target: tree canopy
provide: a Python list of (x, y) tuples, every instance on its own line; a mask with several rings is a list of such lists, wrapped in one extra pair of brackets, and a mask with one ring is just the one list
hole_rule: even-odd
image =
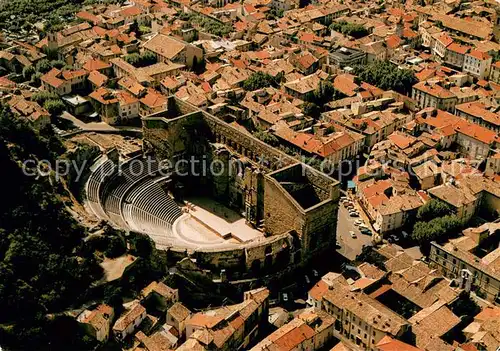
[(411, 236), (413, 240), (419, 243), (422, 251), (426, 254), (428, 253), (429, 245), (431, 241), (437, 241), (442, 242), (457, 234), (461, 227), (461, 223), (455, 215), (449, 215), (447, 216), (435, 218), (429, 221), (420, 221), (415, 223)]
[(157, 58), (155, 54), (151, 52), (147, 51), (143, 52), (145, 53), (140, 54), (136, 53), (130, 54), (126, 56), (124, 58), (126, 62), (136, 67), (143, 67), (151, 65), (157, 63)]
[(364, 26), (360, 24), (350, 23), (344, 20), (340, 20), (342, 21), (335, 22), (330, 25), (329, 28), (330, 29), (343, 34), (346, 35), (351, 36), (357, 39), (368, 35), (370, 33), (369, 32)]
[(46, 29), (58, 30), (64, 22), (68, 21), (74, 18), (74, 14), (79, 11), (82, 6), (95, 3), (123, 3), (123, 0), (10, 0), (0, 2), (0, 29), (4, 28), (14, 32), (23, 29), (31, 29), (34, 23), (42, 20), (46, 21)]
[(279, 141), (277, 137), (271, 133), (267, 131), (259, 131), (255, 133), (254, 132), (254, 136), (260, 140), (272, 146), (277, 146), (279, 145)]
[(272, 86), (278, 86), (279, 84), (274, 77), (264, 72), (259, 71), (254, 73), (248, 78), (243, 82), (243, 89), (248, 91), (252, 91)]
[(447, 216), (453, 214), (453, 208), (446, 203), (438, 199), (432, 199), (420, 207), (417, 213), (417, 220), (421, 221), (425, 221), (430, 220), (434, 218)]
[(387, 61), (375, 61), (366, 65), (356, 65), (353, 70), (360, 80), (376, 86), (384, 90), (393, 90), (403, 94), (408, 95), (411, 91), (413, 86), (417, 81), (417, 80), (413, 71), (406, 69), (400, 69), (395, 65)]
[(201, 27), (202, 30), (210, 34), (221, 37), (225, 37), (233, 31), (232, 27), (205, 16), (193, 13), (184, 13), (180, 15), (180, 19), (188, 21), (192, 24)]
[(0, 164), (2, 172), (1, 192), (5, 200), (0, 203), (0, 312), (0, 323), (13, 323), (13, 327), (5, 338), (14, 343), (16, 349), (33, 349), (48, 342), (45, 328), (48, 324), (44, 317), (46, 313), (59, 311), (81, 300), (85, 295), (90, 285), (102, 277), (102, 270), (93, 255), (83, 255), (79, 254), (86, 232), (67, 211), (63, 200), (67, 195), (63, 187), (56, 183), (51, 175), (43, 176), (35, 172), (31, 175), (23, 170), (22, 165), (26, 160), (45, 160), (54, 167), (55, 160), (64, 149), (57, 142), (57, 138), (48, 131), (36, 132), (25, 122), (14, 117), (7, 108), (1, 106), (0, 117)]

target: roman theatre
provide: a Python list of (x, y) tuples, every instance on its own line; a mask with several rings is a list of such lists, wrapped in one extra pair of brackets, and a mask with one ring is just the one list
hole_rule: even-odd
[(337, 181), (268, 145), (208, 112), (196, 108), (171, 96), (166, 110), (143, 118), (143, 149), (140, 155), (126, 159), (113, 150), (101, 155), (93, 162), (85, 190), (87, 207), (96, 217), (124, 230), (147, 234), (155, 243), (157, 248), (182, 256), (194, 257), (198, 266), (249, 272), (256, 272), (280, 264), (287, 265), (303, 262), (319, 251), (334, 247), (339, 190)]

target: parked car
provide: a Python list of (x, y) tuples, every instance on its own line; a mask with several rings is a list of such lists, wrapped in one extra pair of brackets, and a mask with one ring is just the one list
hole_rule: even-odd
[(349, 231), (349, 236), (350, 234), (351, 238), (357, 238), (356, 233), (355, 235), (354, 231)]
[(313, 269), (312, 272), (314, 277), (318, 277), (319, 275), (318, 271)]
[(358, 226), (359, 226), (363, 225), (363, 221), (360, 219), (357, 220), (353, 223)]
[(372, 233), (370, 229), (366, 228), (363, 228), (359, 231), (363, 234), (368, 235), (372, 235)]
[(310, 280), (308, 276), (306, 274), (304, 277), (307, 284), (310, 284)]
[(350, 217), (359, 217), (359, 214), (356, 212), (351, 212), (349, 213)]

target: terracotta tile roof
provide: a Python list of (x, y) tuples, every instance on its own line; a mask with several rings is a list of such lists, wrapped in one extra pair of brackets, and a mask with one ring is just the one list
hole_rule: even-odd
[(189, 309), (185, 307), (182, 303), (178, 302), (168, 309), (167, 313), (171, 315), (178, 321), (183, 321), (187, 319), (191, 313)]
[(144, 48), (169, 59), (173, 59), (181, 52), (186, 49), (186, 45), (181, 42), (176, 40), (171, 37), (162, 34), (158, 34), (154, 36), (144, 44)]
[(328, 290), (329, 288), (327, 284), (322, 280), (321, 280), (313, 286), (309, 291), (309, 295), (314, 299), (318, 301), (321, 301), (323, 297)]
[(409, 323), (397, 314), (392, 311), (376, 300), (361, 292), (350, 291), (350, 287), (337, 287), (328, 291), (325, 295), (324, 300), (332, 304), (337, 307), (350, 312), (375, 329), (380, 330), (384, 332), (395, 336)]
[(394, 34), (386, 38), (386, 45), (392, 49), (398, 48), (402, 43), (402, 40), (398, 35)]
[(404, 134), (404, 133), (397, 131), (388, 136), (389, 140), (400, 149), (406, 149), (416, 141), (416, 138), (412, 136)]
[(355, 76), (354, 76), (350, 74), (340, 74), (335, 77), (333, 83), (334, 88), (345, 95), (349, 97), (355, 96), (357, 92), (359, 89), (359, 87), (354, 81)]
[(425, 82), (421, 82), (414, 84), (413, 88), (421, 91), (430, 95), (440, 98), (452, 98), (456, 96), (449, 90), (436, 83), (424, 81)]
[(139, 7), (135, 6), (131, 6), (129, 7), (125, 8), (119, 12), (122, 17), (134, 17), (138, 16), (142, 14), (142, 10)]
[[(178, 295), (178, 289), (173, 289), (161, 282), (153, 281), (141, 291), (141, 295), (145, 297), (154, 292), (168, 299), (172, 300), (177, 293)], [(122, 94), (127, 96), (129, 103), (137, 101), (134, 97), (127, 93), (123, 92)]]
[(136, 302), (131, 309), (125, 312), (115, 323), (113, 327), (113, 330), (120, 332), (128, 328), (128, 326), (134, 322), (140, 315), (146, 312), (146, 310), (140, 303)]
[(81, 11), (75, 14), (76, 17), (85, 21), (91, 22), (92, 24), (96, 25), (102, 22), (101, 19), (93, 14), (86, 11)]
[(491, 58), (491, 57), (487, 52), (483, 52), (475, 49), (472, 49), (467, 55), (475, 58), (479, 60), (487, 60)]
[(81, 67), (89, 72), (94, 71), (99, 71), (111, 68), (111, 64), (109, 63), (104, 62), (98, 59), (90, 58), (92, 59), (87, 60), (83, 66)]
[(42, 82), (44, 82), (56, 88), (60, 87), (61, 86), (65, 83), (63, 79), (58, 78), (58, 77), (61, 73), (61, 71), (55, 68), (53, 68), (53, 69), (45, 74), (40, 78)]
[(454, 125), (455, 130), (459, 133), (466, 135), (474, 139), (482, 142), (486, 144), (491, 144), (496, 141), (498, 141), (498, 135), (494, 132), (488, 129), (478, 125), (461, 119), (458, 123)]
[(61, 72), (62, 76), (65, 80), (69, 80), (80, 77), (88, 75), (88, 73), (87, 71), (83, 69), (78, 69), (80, 70), (65, 70)]
[(437, 40), (445, 47), (447, 47), (453, 43), (453, 39), (445, 32), (443, 32), (438, 38)]
[(149, 107), (150, 108), (157, 108), (163, 106), (167, 103), (167, 97), (164, 96), (158, 93), (151, 89), (149, 89), (146, 95), (140, 99), (141, 104), (143, 104)]
[(6, 77), (4, 76), (2, 77), (0, 77), (0, 87), (10, 88), (14, 88), (16, 85), (17, 84)]
[(487, 109), (485, 104), (481, 102), (472, 102), (456, 105), (455, 109), (464, 113), (478, 118), (487, 122), (495, 125), (500, 126), (500, 113), (495, 113)]
[(415, 74), (416, 78), (420, 81), (425, 81), (435, 76), (436, 72), (436, 70), (431, 68), (426, 68)]
[(378, 351), (423, 351), (425, 350), (410, 345), (386, 335), (379, 341), (376, 345)]
[(108, 81), (108, 77), (97, 71), (92, 71), (89, 73), (88, 80), (97, 87), (102, 87)]
[(449, 308), (440, 304), (436, 304), (420, 311), (408, 320), (413, 324), (412, 330), (416, 337), (416, 346), (419, 347), (426, 348), (430, 344), (436, 344), (440, 337), (457, 325), (461, 321), (460, 318), (453, 314)]
[(447, 49), (456, 53), (464, 55), (465, 54), (469, 51), (470, 47), (468, 46), (460, 45), (459, 43), (453, 42), (447, 48)]

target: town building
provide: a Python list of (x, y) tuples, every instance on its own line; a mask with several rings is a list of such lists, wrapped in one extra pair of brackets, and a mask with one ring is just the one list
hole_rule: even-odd
[(280, 350), (317, 350), (326, 347), (333, 339), (333, 335), (335, 318), (329, 314), (321, 310), (312, 310), (303, 312), (291, 321), (280, 328), (265, 338), (250, 350), (253, 351)]
[(268, 319), (269, 291), (265, 288), (260, 288), (255, 290), (251, 290), (244, 293), (244, 301), (240, 304), (225, 306), (220, 308), (194, 314), (185, 321), (186, 333), (186, 343), (180, 347), (187, 350), (195, 347), (216, 348), (220, 350), (233, 350), (245, 347), (258, 335), (263, 324)]
[(413, 86), (412, 91), (412, 98), (416, 101), (418, 106), (422, 109), (430, 107), (453, 112), (457, 101), (457, 97), (448, 89), (442, 86), (440, 83), (436, 82), (423, 81), (418, 83)]
[(110, 334), (111, 326), (114, 317), (114, 313), (113, 308), (104, 304), (100, 304), (95, 309), (83, 311), (79, 316), (78, 314), (77, 320), (84, 328), (87, 334), (90, 335), (98, 341), (101, 342), (106, 342), (108, 339)]
[(473, 48), (470, 52), (466, 53), (465, 56), (463, 68), (464, 72), (469, 73), (476, 78), (481, 79), (488, 78), (490, 74), (490, 69), (492, 61), (492, 57), (488, 53), (477, 50)]
[(138, 301), (132, 301), (128, 309), (119, 317), (113, 326), (112, 330), (115, 336), (119, 340), (124, 340), (128, 336), (133, 334), (141, 324), (147, 315), (146, 310)]
[(356, 345), (366, 350), (375, 350), (378, 343), (387, 335), (394, 337), (402, 337), (406, 332), (410, 330), (410, 323), (406, 320), (373, 298), (362, 292), (356, 291), (352, 291), (348, 288), (340, 286), (328, 291), (323, 298), (323, 307), (325, 311), (331, 314), (336, 318), (335, 327), (336, 332), (348, 339)]
[(185, 65), (191, 68), (195, 68), (203, 61), (203, 50), (193, 45), (173, 37), (162, 34), (155, 34), (154, 36), (143, 44), (143, 48), (147, 51), (151, 52), (156, 55), (158, 62), (168, 63), (169, 61), (180, 64)]

